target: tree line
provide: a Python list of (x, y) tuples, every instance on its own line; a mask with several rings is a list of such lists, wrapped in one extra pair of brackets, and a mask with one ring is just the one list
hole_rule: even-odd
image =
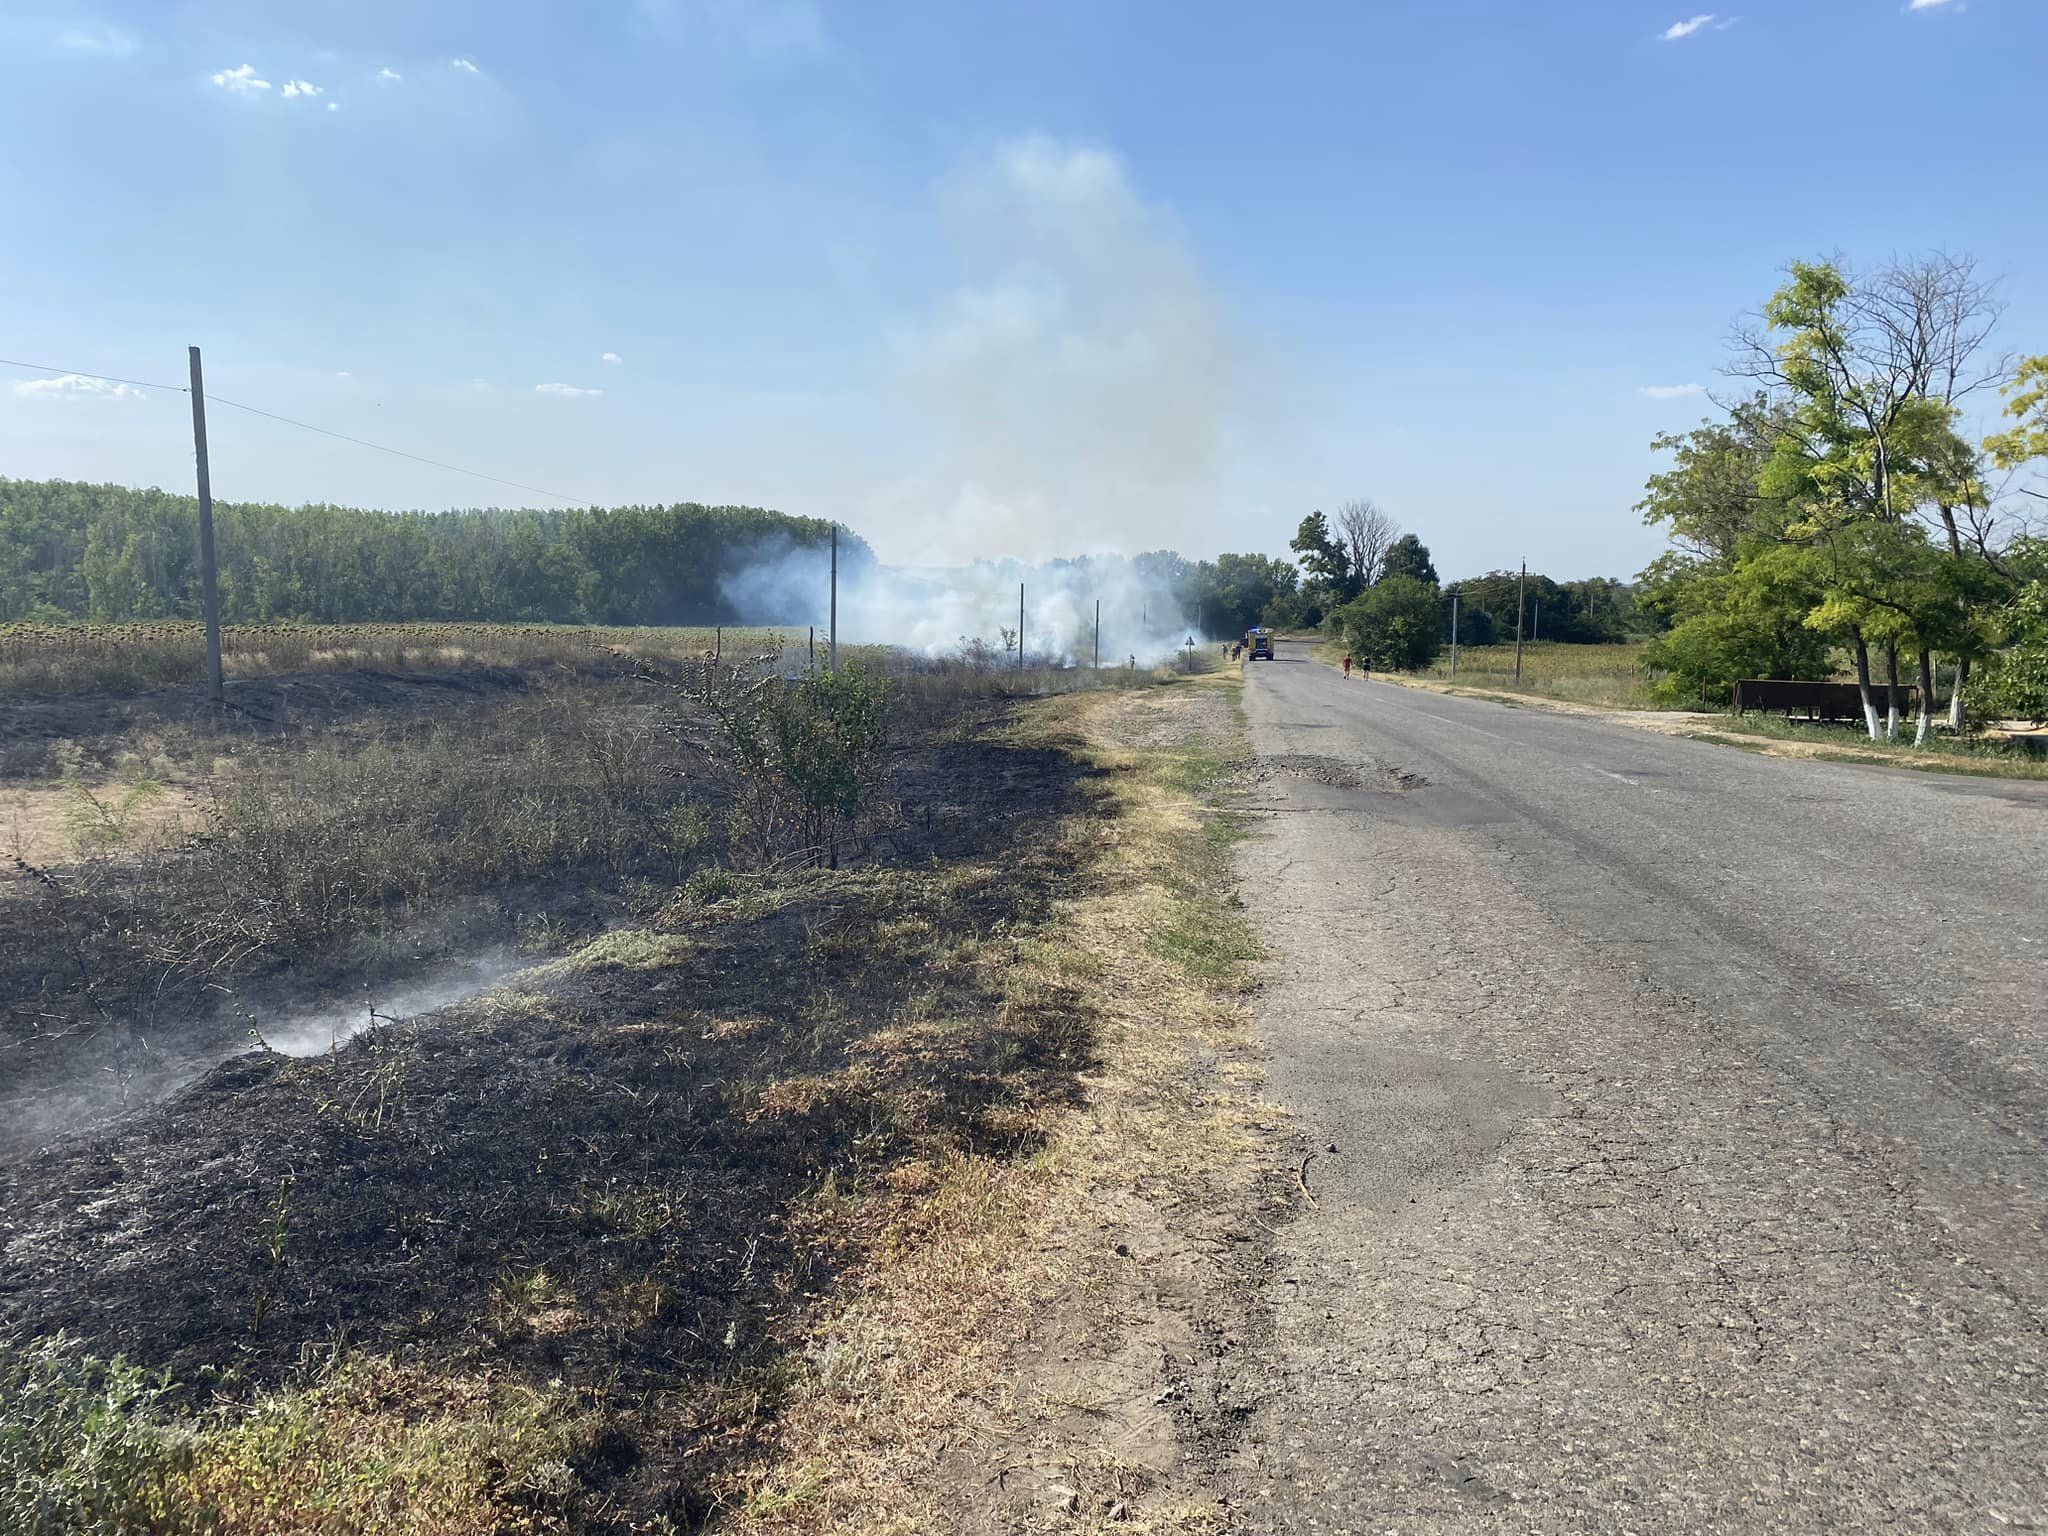
[[(752, 565), (827, 543), (831, 523), (756, 508), (694, 504), (551, 510), (375, 511), (322, 504), (302, 506), (221, 502), (214, 507), (222, 614), (226, 622), (351, 622), (441, 620), (627, 624), (800, 623), (808, 614), (740, 613), (726, 589), (731, 578)], [(0, 478), (0, 619), (124, 621), (198, 616), (200, 584), (196, 499), (153, 489)], [(873, 561), (867, 545), (842, 529), (840, 559), (850, 567)]]
[(1424, 667), (1449, 640), (1455, 593), (1459, 644), (1487, 645), (1515, 638), (1519, 587), (1524, 637), (1562, 643), (1613, 643), (1642, 638), (1661, 627), (1661, 616), (1639, 605), (1633, 585), (1604, 577), (1560, 582), (1542, 574), (1500, 571), (1443, 584), (1427, 546), (1370, 499), (1353, 499), (1340, 505), (1334, 519), (1317, 509), (1302, 520), (1290, 545), (1295, 562), (1261, 554), (1224, 553), (1212, 561), (1190, 561), (1168, 550), (1139, 556), (1137, 564), (1207, 636), (1235, 636), (1259, 624), (1279, 629), (1333, 628), (1363, 658), (1380, 667)]
[[(1640, 512), (1670, 535), (1673, 547), (1643, 574), (1640, 602), (1669, 625), (1647, 655), (1671, 697), (1724, 699), (1738, 677), (1828, 678), (1843, 659), (1856, 677), (1869, 736), (1888, 739), (1900, 732), (1904, 681), (1918, 684), (1917, 741), (1928, 737), (1945, 675), (1948, 724), (1959, 728), (1967, 715), (2048, 719), (2048, 542), (2028, 531), (2027, 506), (2040, 495), (2019, 478), (2048, 454), (2048, 356), (2017, 360), (1994, 346), (2000, 307), (1970, 259), (1941, 256), (1860, 275), (1835, 262), (1795, 262), (1760, 314), (1737, 333), (1727, 371), (1737, 385), (1718, 418), (1654, 442), (1672, 464), (1649, 481)], [(2003, 393), (2005, 429), (1973, 442), (1963, 425), (1972, 408)]]

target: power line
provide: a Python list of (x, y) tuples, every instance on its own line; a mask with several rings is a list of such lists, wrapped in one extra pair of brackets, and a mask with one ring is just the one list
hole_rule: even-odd
[[(585, 499), (571, 496), (420, 455), (284, 416), (209, 393), (209, 401), (297, 428), (418, 463), (574, 505), (597, 505)], [(0, 358), (0, 365), (64, 376), (91, 379), (142, 388), (189, 394), (189, 386), (155, 383)]]
[(576, 505), (596, 505), (586, 500), (499, 477), (412, 453), (290, 418), (209, 393), (208, 402), (223, 405), (335, 439), (423, 464)]
[(0, 358), (0, 365), (63, 376), (83, 378), (128, 385), (136, 387), (184, 393), (189, 393), (187, 386), (153, 383), (31, 363), (8, 359)]

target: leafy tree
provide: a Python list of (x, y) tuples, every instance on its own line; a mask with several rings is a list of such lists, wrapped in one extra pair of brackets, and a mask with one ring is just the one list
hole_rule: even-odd
[(1388, 547), (1383, 563), (1381, 581), (1399, 577), (1421, 581), (1433, 587), (1438, 584), (1438, 577), (1427, 549), (1415, 534), (1409, 533), (1400, 536)]
[(1356, 593), (1360, 584), (1346, 545), (1333, 535), (1325, 515), (1319, 509), (1303, 519), (1290, 546), (1300, 558), (1301, 590), (1304, 602), (1297, 606), (1310, 623), (1319, 622), (1323, 610), (1341, 603)]
[[(1783, 534), (1821, 555), (1823, 595), (1806, 622), (1850, 645), (1870, 736), (1896, 734), (1901, 654), (1917, 655), (1923, 679), (1919, 735), (1929, 732), (1933, 646), (1947, 643), (1960, 658), (1959, 677), (1982, 647), (1981, 627), (1970, 621), (1971, 593), (1985, 585), (1964, 547), (1957, 510), (1972, 511), (1981, 500), (1974, 453), (1955, 431), (1959, 401), (1997, 376), (1996, 366), (1975, 363), (1996, 312), (1966, 261), (1943, 260), (1892, 268), (1861, 284), (1836, 264), (1795, 262), (1763, 311), (1763, 327), (1743, 336), (1738, 370), (1765, 386), (1781, 406), (1771, 457), (1758, 474), (1758, 490), (1793, 511)], [(1889, 707), (1882, 734), (1872, 691), (1870, 657), (1874, 642), (1884, 656)], [(1930, 548), (1923, 525), (1939, 522), (1949, 548)], [(1974, 541), (1983, 553), (1988, 524), (1974, 524)]]
[(2048, 458), (2048, 354), (2023, 359), (2003, 391), (2008, 400), (2004, 411), (2017, 425), (1985, 439), (1984, 448), (2001, 468), (2016, 468), (2032, 460)]
[(1332, 615), (1352, 653), (1370, 665), (1387, 670), (1414, 670), (1428, 665), (1442, 649), (1446, 622), (1440, 610), (1443, 602), (1436, 586), (1408, 575), (1387, 575)]

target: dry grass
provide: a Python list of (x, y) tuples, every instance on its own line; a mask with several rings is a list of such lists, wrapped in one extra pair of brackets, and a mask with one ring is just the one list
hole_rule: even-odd
[[(304, 1098), (315, 1118), (282, 1123), (293, 1167), (311, 1167), (296, 1138), (335, 1137), (379, 1184), (377, 1225), (497, 1268), (459, 1355), (424, 1348), (471, 1305), (456, 1276), (384, 1332), (420, 1341), (400, 1357), (372, 1351), (207, 1421), (137, 1419), (151, 1509), (207, 1516), (150, 1528), (432, 1536), (501, 1531), (623, 1531), (612, 1502), (657, 1473), (688, 1496), (636, 1515), (636, 1531), (909, 1531), (956, 1523), (1005, 1467), (1010, 1490), (1071, 1489), (1074, 1528), (1208, 1530), (1215, 1512), (1181, 1498), (1170, 1424), (1150, 1459), (1108, 1451), (1089, 1426), (1109, 1383), (1065, 1371), (1050, 1340), (1070, 1328), (1076, 1355), (1115, 1357), (1127, 1322), (1160, 1299), (1131, 1257), (1184, 1212), (1241, 1198), (1265, 1161), (1244, 1037), (1251, 931), (1227, 892), (1235, 822), (1218, 808), (1236, 733), (1234, 675), (1029, 702), (976, 762), (1005, 775), (1032, 761), (1079, 778), (1052, 821), (925, 866), (818, 872), (789, 887), (679, 896), (651, 925), (598, 939), (524, 991), (476, 1004), (469, 1035), (393, 1032), (238, 1093), (224, 1134), (251, 1160), (266, 1116)], [(525, 1050), (493, 1089), (516, 1176), (490, 1208), (547, 1207), (500, 1232), (465, 1207), (478, 1178), (449, 1162), (486, 1149), (445, 1140), (438, 1107), (477, 1097), (476, 1078), (450, 1097), (451, 1064), (485, 1062)], [(274, 1269), (303, 1286), (342, 1256), (311, 1247), (336, 1224), (337, 1199), (255, 1183), (240, 1237), (260, 1256), (275, 1204)], [(760, 1247), (706, 1223), (723, 1212), (698, 1204), (706, 1179), (754, 1212)], [(293, 1342), (283, 1297), (241, 1347), (250, 1371)], [(730, 1166), (703, 1163), (706, 1140), (738, 1148)], [(523, 1381), (492, 1375), (491, 1361), (521, 1362)], [(1001, 815), (999, 784), (975, 802)]]
[(805, 1399), (786, 1417), (732, 1528), (741, 1531), (909, 1531), (963, 1524), (963, 1503), (992, 1465), (1029, 1496), (1034, 1478), (1072, 1492), (1072, 1529), (1208, 1530), (1214, 1509), (1162, 1500), (1163, 1469), (1130, 1467), (1069, 1421), (1095, 1411), (1046, 1357), (1051, 1320), (1114, 1317), (1138, 1303), (1114, 1294), (1128, 1263), (1102, 1231), (1134, 1195), (1156, 1204), (1242, 1199), (1263, 1163), (1266, 1140), (1253, 1111), (1258, 1074), (1245, 1055), (1247, 967), (1257, 948), (1240, 909), (1219, 907), (1235, 825), (1212, 812), (1231, 732), (1193, 732), (1176, 747), (1139, 746), (1148, 725), (1178, 717), (1236, 679), (1157, 693), (1054, 701), (1022, 717), (1016, 740), (1056, 744), (1110, 777), (1112, 814), (1074, 819), (1060, 829), (1061, 861), (1086, 874), (1039, 935), (984, 947), (966, 959), (1003, 990), (1006, 1009), (1030, 1010), (1061, 994), (1086, 997), (1096, 1053), (1084, 1103), (1047, 1105), (1016, 1125), (1041, 1148), (1026, 1161), (969, 1153), (896, 1172), (888, 1231), (821, 1321), (804, 1363)]
[[(423, 622), (343, 625), (224, 625), (222, 632), (223, 672), (230, 677), (261, 677), (309, 671), (372, 668), (391, 670), (575, 664), (601, 657), (678, 661), (721, 650), (727, 657), (805, 646), (806, 631), (735, 627), (622, 627)], [(0, 693), (59, 693), (84, 688), (137, 689), (201, 681), (204, 676), (203, 628), (195, 621), (157, 621), (116, 624), (0, 623)]]

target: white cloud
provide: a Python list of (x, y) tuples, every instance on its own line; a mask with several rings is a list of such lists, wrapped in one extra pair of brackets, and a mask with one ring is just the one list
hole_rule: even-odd
[(1918, 11), (1934, 9), (1950, 4), (1953, 0), (1912, 0), (1908, 7), (1908, 11)]
[(342, 379), (348, 379), (353, 377), (352, 372), (345, 370), (336, 371), (335, 377)]
[(949, 186), (951, 210), (971, 281), (945, 297), (925, 324), (901, 343), (907, 412), (936, 435), (931, 462), (898, 495), (895, 509), (936, 560), (969, 558), (995, 548), (1030, 557), (1100, 547), (1112, 529), (1144, 546), (1167, 539), (1188, 508), (1217, 494), (1242, 373), (1239, 344), (1169, 215), (1141, 199), (1113, 154), (1036, 136), (1011, 143), (965, 169)]
[(616, 365), (623, 363), (621, 356), (615, 352), (608, 351), (601, 354), (601, 361), (607, 364)]
[(14, 384), (14, 394), (26, 398), (75, 398), (138, 399), (145, 398), (145, 390), (115, 381), (72, 374), (66, 374), (49, 378), (21, 381)]
[(283, 85), (282, 96), (287, 99), (300, 97), (309, 98), (317, 97), (324, 94), (324, 88), (304, 80), (289, 80)]
[(587, 388), (574, 386), (559, 382), (548, 382), (535, 385), (536, 392), (546, 395), (564, 398), (581, 398), (602, 396), (604, 392), (601, 388)]
[(70, 51), (115, 56), (125, 56), (134, 52), (139, 46), (139, 39), (135, 33), (122, 28), (110, 26), (93, 26), (65, 31), (56, 38), (57, 46)]
[(376, 78), (383, 81), (396, 82), (402, 79), (402, 75), (388, 67), (382, 67), (378, 72)]
[(1671, 25), (1661, 36), (1661, 40), (1668, 41), (1680, 40), (1694, 35), (1717, 19), (1714, 13), (1706, 13)]
[(339, 110), (339, 104), (334, 102), (329, 102), (326, 106), (327, 112), (335, 112)]
[(257, 77), (253, 66), (246, 63), (238, 67), (213, 74), (210, 79), (217, 86), (236, 92), (272, 89), (269, 81)]
[(472, 74), (480, 73), (479, 68), (473, 61), (466, 57), (457, 57), (450, 60), (450, 67), (457, 71)]
[(1696, 383), (1674, 385), (1644, 386), (1639, 389), (1639, 394), (1651, 400), (1668, 400), (1698, 396), (1706, 394), (1706, 386)]

